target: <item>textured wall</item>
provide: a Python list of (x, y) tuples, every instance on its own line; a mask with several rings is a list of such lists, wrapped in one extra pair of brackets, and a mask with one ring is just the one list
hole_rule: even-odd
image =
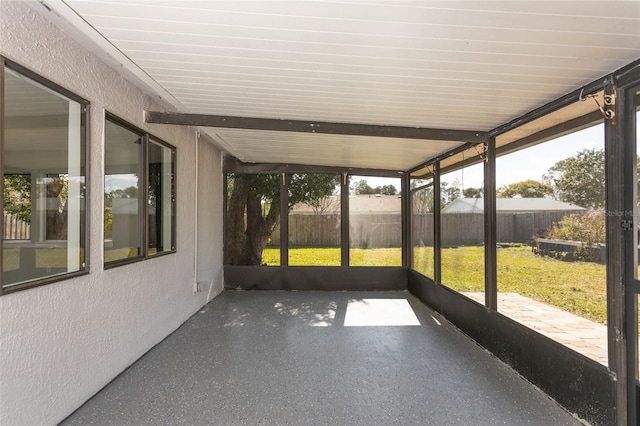
[[(0, 425), (22, 425), (55, 424), (63, 419), (143, 354), (174, 330), (222, 289), (222, 176), (219, 151), (202, 140), (199, 145), (199, 182), (207, 191), (199, 191), (198, 226), (196, 231), (196, 202), (195, 133), (193, 129), (143, 124), (143, 109), (165, 109), (47, 20), (47, 10), (37, 2), (0, 1), (0, 53), (91, 101), (90, 120), (90, 220), (89, 275), (0, 297)], [(155, 259), (106, 270), (102, 266), (102, 219), (104, 113), (105, 109), (177, 147), (177, 253)], [(205, 291), (193, 293), (193, 284), (195, 271)], [(194, 262), (197, 258), (207, 262), (202, 268)]]

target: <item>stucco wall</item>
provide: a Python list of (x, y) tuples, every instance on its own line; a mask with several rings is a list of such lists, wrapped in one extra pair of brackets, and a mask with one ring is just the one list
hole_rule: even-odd
[[(78, 44), (45, 17), (49, 12), (37, 2), (0, 1), (0, 54), (44, 76), (90, 101), (90, 164), (89, 249), (90, 271), (89, 275), (0, 297), (0, 425), (26, 425), (55, 424), (66, 417), (128, 366), (179, 326), (210, 299), (222, 291), (222, 188), (221, 153), (205, 141), (199, 143), (199, 168), (196, 167), (195, 129), (144, 124), (143, 109), (164, 109), (114, 70)], [(104, 271), (102, 255), (104, 126), (105, 109), (177, 147), (177, 253)], [(195, 273), (204, 291), (193, 293)], [(196, 187), (208, 189), (198, 191), (197, 226), (196, 231)], [(196, 259), (207, 264), (198, 266)]]

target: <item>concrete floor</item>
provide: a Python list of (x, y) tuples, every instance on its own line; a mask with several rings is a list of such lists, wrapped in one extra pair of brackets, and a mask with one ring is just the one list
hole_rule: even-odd
[(529, 425), (576, 425), (581, 424), (556, 404), (416, 299), (406, 292), (224, 292), (67, 419), (62, 425), (183, 425)]

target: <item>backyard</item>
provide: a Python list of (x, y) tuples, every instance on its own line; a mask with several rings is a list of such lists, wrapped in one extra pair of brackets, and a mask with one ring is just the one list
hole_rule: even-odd
[[(533, 254), (530, 247), (517, 247), (501, 248), (497, 249), (497, 264), (498, 292), (502, 293), (511, 292), (553, 305), (561, 309), (606, 325), (606, 265), (587, 262), (566, 262)], [(454, 290), (462, 292), (484, 292), (484, 248), (480, 246), (466, 246), (442, 249), (442, 269), (443, 283)], [(340, 248), (291, 248), (289, 252), (289, 265), (317, 266), (340, 266)], [(350, 256), (358, 265), (375, 266), (398, 266), (400, 257), (400, 248), (381, 248), (377, 249), (350, 249)], [(416, 247), (414, 257), (416, 270), (428, 276), (433, 276), (433, 247)], [(278, 265), (280, 249), (268, 248), (264, 252), (263, 261), (268, 265)]]

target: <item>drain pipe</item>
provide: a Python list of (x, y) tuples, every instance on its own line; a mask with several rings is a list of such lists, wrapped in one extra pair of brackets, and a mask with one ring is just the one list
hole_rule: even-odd
[(198, 174), (199, 156), (198, 158), (199, 151), (200, 129), (197, 129), (195, 133), (195, 177), (194, 192), (195, 190), (194, 199), (194, 235), (193, 239), (194, 243), (194, 259), (193, 266), (194, 264), (193, 275), (193, 293), (197, 293), (199, 289), (197, 278), (198, 258), (198, 242), (197, 238), (198, 228), (198, 182), (199, 178)]

